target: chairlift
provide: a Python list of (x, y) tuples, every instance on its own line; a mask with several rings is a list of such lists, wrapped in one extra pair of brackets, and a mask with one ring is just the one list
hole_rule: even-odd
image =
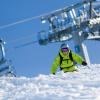
[(14, 71), (13, 73), (12, 67), (9, 62), (5, 57), (5, 50), (4, 45), (4, 41), (0, 39), (0, 52), (1, 50), (0, 54), (1, 53), (0, 66), (0, 76), (8, 76), (9, 73), (11, 76), (15, 76)]

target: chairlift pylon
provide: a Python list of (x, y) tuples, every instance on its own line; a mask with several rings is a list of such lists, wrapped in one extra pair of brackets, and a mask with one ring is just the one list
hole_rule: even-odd
[(5, 56), (5, 51), (4, 42), (1, 38), (0, 41), (0, 48), (2, 55), (1, 53), (0, 66), (0, 76), (8, 76), (9, 72), (10, 74), (10, 76), (15, 76), (14, 72), (11, 65), (9, 60), (7, 60)]

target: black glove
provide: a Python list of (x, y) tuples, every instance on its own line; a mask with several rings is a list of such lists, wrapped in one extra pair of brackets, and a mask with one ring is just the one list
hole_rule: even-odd
[(83, 66), (86, 66), (87, 64), (84, 60), (82, 63)]
[(55, 73), (51, 73), (54, 75), (55, 75)]

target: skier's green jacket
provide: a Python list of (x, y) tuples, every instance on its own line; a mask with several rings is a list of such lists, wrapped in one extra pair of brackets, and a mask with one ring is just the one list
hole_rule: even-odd
[[(60, 68), (62, 71), (64, 71), (64, 72), (72, 72), (77, 70), (75, 65), (75, 67), (74, 60), (76, 63), (82, 64), (83, 60), (80, 56), (70, 50), (68, 51), (68, 53), (65, 55), (63, 54), (62, 50), (60, 50), (59, 54), (57, 56), (55, 59), (52, 65), (52, 67), (51, 67), (51, 74), (55, 74), (58, 68), (58, 66), (60, 66)], [(70, 51), (73, 59), (73, 61), (71, 60), (69, 55)], [(62, 62), (60, 62), (61, 58), (60, 55), (63, 57), (63, 59)], [(59, 55), (59, 54), (61, 54)], [(61, 63), (61, 64), (60, 64)]]

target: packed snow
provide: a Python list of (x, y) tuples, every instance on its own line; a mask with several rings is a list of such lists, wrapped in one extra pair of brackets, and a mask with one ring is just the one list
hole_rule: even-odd
[(39, 76), (31, 78), (25, 77), (0, 77), (0, 100), (100, 100), (100, 64), (94, 64), (96, 65), (84, 66), (79, 66), (78, 69), (79, 69), (78, 72), (69, 72), (67, 73), (59, 72), (55, 75), (44, 75), (40, 74)]

